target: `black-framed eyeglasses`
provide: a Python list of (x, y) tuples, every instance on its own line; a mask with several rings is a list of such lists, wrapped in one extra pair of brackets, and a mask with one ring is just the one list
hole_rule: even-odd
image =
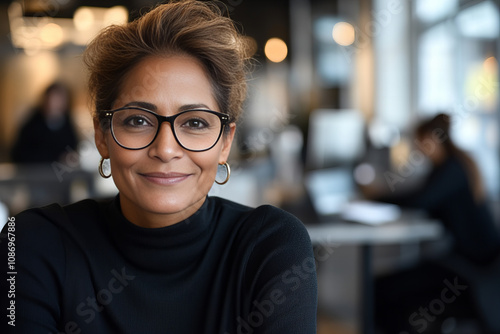
[(104, 112), (104, 117), (110, 120), (110, 127), (112, 135), (116, 143), (125, 149), (136, 150), (144, 149), (152, 144), (158, 135), (160, 127), (163, 122), (169, 122), (173, 135), (179, 145), (186, 150), (196, 152), (200, 152), (209, 150), (215, 146), (219, 140), (225, 126), (230, 120), (228, 115), (215, 111), (203, 109), (195, 109), (183, 111), (172, 116), (163, 116), (145, 108), (137, 107), (124, 107)]

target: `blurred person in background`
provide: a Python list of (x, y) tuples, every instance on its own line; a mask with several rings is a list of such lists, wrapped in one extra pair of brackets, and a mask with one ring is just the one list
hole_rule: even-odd
[[(497, 333), (492, 315), (487, 309), (495, 305), (490, 303), (496, 298), (500, 300), (500, 276), (496, 272), (500, 266), (500, 234), (489, 208), (486, 194), (478, 167), (470, 157), (456, 146), (450, 136), (451, 118), (443, 113), (420, 124), (415, 131), (416, 143), (421, 151), (431, 162), (432, 168), (425, 182), (415, 191), (401, 194), (397, 191), (389, 196), (375, 198), (378, 200), (397, 204), (403, 207), (415, 208), (425, 210), (429, 216), (440, 221), (451, 236), (452, 244), (449, 251), (430, 261), (426, 261), (411, 269), (377, 279), (377, 318), (380, 325), (390, 333), (405, 331), (412, 333), (441, 333), (441, 323), (449, 317), (478, 317), (482, 320), (487, 332)], [(424, 308), (428, 309), (430, 303), (441, 296), (443, 289), (447, 289), (455, 283), (458, 295), (453, 295), (452, 291), (448, 297), (454, 299), (439, 315), (423, 312)], [(492, 276), (496, 277), (497, 283), (485, 286)], [(485, 293), (497, 297), (493, 298), (483, 298)]]
[[(317, 288), (314, 255), (308, 233), (303, 224), (289, 213), (269, 205), (252, 208), (208, 194), (214, 183), (223, 184), (229, 180), (230, 172), (227, 161), (246, 93), (247, 46), (231, 20), (223, 15), (216, 3), (186, 0), (159, 5), (132, 23), (106, 28), (90, 44), (84, 54), (84, 60), (89, 70), (89, 88), (95, 104), (94, 123), (96, 145), (102, 157), (98, 170), (103, 178), (112, 177), (120, 194), (104, 202), (89, 199), (62, 207), (56, 204), (26, 211), (16, 216), (16, 327), (10, 327), (5, 320), (0, 322), (0, 333), (52, 333), (69, 332), (86, 334), (107, 333), (235, 333), (316, 334)], [(7, 279), (0, 278), (0, 294), (7, 296)], [(0, 243), (0, 256), (7, 259), (7, 243)], [(6, 309), (7, 298), (2, 298), (0, 308)], [(104, 162), (109, 160), (110, 168), (105, 168)]]
[(70, 108), (71, 98), (69, 88), (61, 82), (55, 82), (46, 88), (42, 96), (41, 104), (35, 108), (33, 114), (22, 127), (14, 144), (11, 151), (11, 158), (14, 163), (50, 163), (56, 161), (63, 161), (66, 155), (76, 150), (78, 142), (77, 135), (71, 119)]

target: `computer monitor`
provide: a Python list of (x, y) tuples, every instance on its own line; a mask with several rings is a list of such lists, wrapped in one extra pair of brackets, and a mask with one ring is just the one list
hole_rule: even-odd
[(317, 215), (321, 217), (340, 214), (345, 205), (354, 197), (355, 189), (351, 170), (348, 168), (332, 168), (330, 169), (324, 169), (309, 171), (305, 178), (305, 186), (309, 195), (312, 205)]
[(349, 165), (353, 163), (363, 155), (365, 148), (364, 132), (365, 124), (363, 116), (359, 110), (349, 109), (318, 109), (311, 112), (309, 123), (308, 139), (306, 159), (306, 167), (309, 169), (318, 169)]

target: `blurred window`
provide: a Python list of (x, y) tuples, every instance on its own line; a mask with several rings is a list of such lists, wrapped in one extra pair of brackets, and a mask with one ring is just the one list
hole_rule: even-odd
[(500, 29), (499, 14), (497, 6), (490, 1), (485, 1), (462, 11), (457, 15), (456, 22), (458, 30), (464, 37), (479, 38), (489, 38), (491, 39), (498, 38)]
[(458, 0), (438, 0), (440, 1), (432, 0), (417, 0), (415, 9), (418, 19), (424, 22), (434, 22), (452, 14), (458, 9)]
[(417, 92), (415, 107), (424, 118), (439, 112), (449, 112), (453, 119), (451, 131), (454, 141), (474, 158), (478, 164), (491, 197), (498, 199), (500, 194), (500, 168), (498, 151), (499, 143), (499, 69), (498, 65), (500, 45), (500, 6), (491, 0), (479, 1), (472, 5), (465, 3), (459, 4), (458, 0), (417, 0), (414, 7), (417, 36), (416, 81)]
[(418, 90), (419, 94), (418, 99), (419, 104), (418, 109), (422, 111), (431, 113), (437, 110), (450, 110), (453, 106), (455, 98), (454, 93), (454, 79), (455, 67), (453, 62), (454, 54), (455, 41), (452, 28), (449, 24), (445, 22), (429, 29), (421, 35), (419, 45), (419, 58), (418, 71), (419, 75)]

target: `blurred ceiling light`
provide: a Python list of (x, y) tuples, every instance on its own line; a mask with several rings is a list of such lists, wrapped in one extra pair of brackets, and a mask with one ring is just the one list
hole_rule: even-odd
[(59, 45), (63, 42), (64, 37), (64, 33), (62, 27), (55, 23), (48, 23), (42, 28), (40, 32), (40, 39), (50, 47), (55, 47)]
[(282, 40), (278, 38), (271, 38), (266, 42), (264, 50), (266, 57), (271, 61), (277, 63), (281, 62), (286, 58), (288, 53), (288, 49), (286, 43)]
[(101, 30), (111, 24), (125, 24), (128, 20), (128, 12), (126, 8), (122, 6), (117, 6), (109, 8), (97, 7), (81, 7), (76, 10), (73, 19), (48, 17), (28, 16), (24, 16), (23, 7), (20, 2), (13, 1), (7, 10), (11, 35), (11, 41), (13, 46), (24, 50), (27, 55), (34, 55), (41, 51), (53, 49), (65, 43), (71, 43), (74, 45), (85, 45)]
[(23, 10), (22, 6), (19, 2), (13, 1), (9, 6), (8, 10), (8, 14), (9, 18), (20, 18), (23, 14)]
[(106, 10), (103, 21), (104, 21), (104, 26), (108, 26), (114, 24), (118, 24), (118, 25), (126, 23), (128, 20), (128, 13), (127, 9), (123, 6), (115, 6)]
[(334, 25), (332, 32), (332, 36), (335, 42), (343, 46), (348, 46), (354, 43), (355, 39), (355, 30), (353, 26), (349, 23), (345, 22), (339, 22)]
[(73, 17), (75, 28), (79, 31), (83, 31), (87, 30), (92, 27), (95, 21), (95, 17), (93, 11), (88, 7), (80, 7), (75, 11), (74, 18)]

